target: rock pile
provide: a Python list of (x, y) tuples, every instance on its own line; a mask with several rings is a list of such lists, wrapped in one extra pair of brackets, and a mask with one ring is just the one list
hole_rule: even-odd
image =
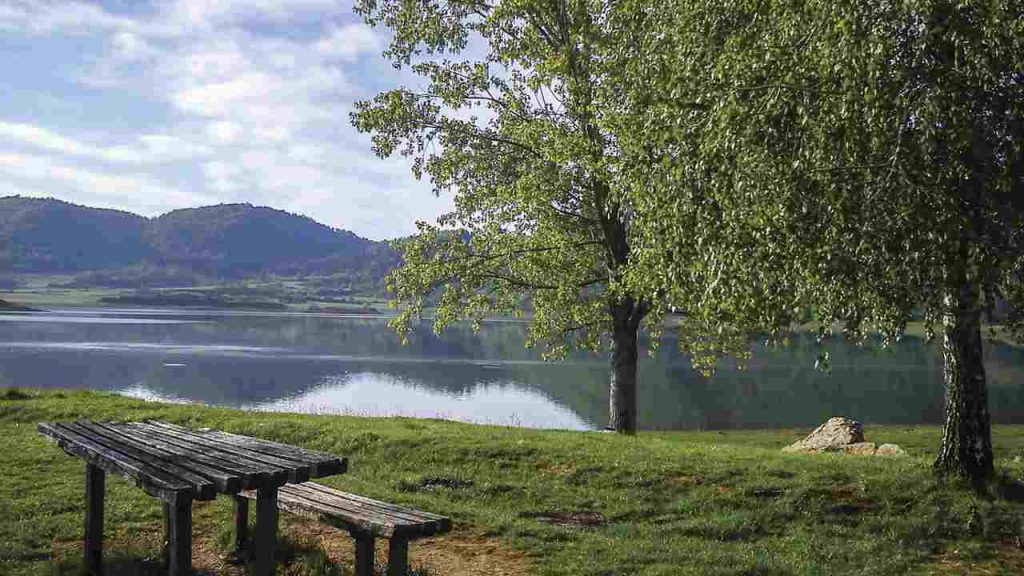
[(883, 444), (879, 446), (872, 442), (865, 442), (862, 423), (843, 417), (832, 417), (803, 439), (783, 448), (782, 452), (797, 453), (808, 453), (839, 452), (858, 455), (891, 456), (905, 456), (906, 452), (895, 444)]

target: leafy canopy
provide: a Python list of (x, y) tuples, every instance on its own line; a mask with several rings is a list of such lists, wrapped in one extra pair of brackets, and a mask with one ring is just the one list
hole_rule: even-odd
[[(489, 313), (521, 314), (528, 305), (533, 313), (529, 341), (543, 344), (548, 357), (565, 353), (572, 340), (582, 348), (597, 349), (609, 327), (609, 305), (629, 298), (620, 280), (630, 257), (627, 199), (621, 190), (618, 145), (602, 127), (610, 106), (602, 89), (620, 39), (607, 27), (609, 3), (577, 0), (562, 2), (519, 0), (490, 3), (474, 0), (431, 1), (397, 0), (382, 1), (364, 0), (356, 8), (371, 24), (387, 26), (394, 34), (387, 54), (398, 67), (409, 67), (420, 77), (422, 86), (393, 89), (358, 105), (351, 119), (360, 130), (372, 132), (375, 153), (410, 157), (416, 177), (429, 176), (436, 192), (454, 192), (455, 208), (435, 225), (419, 222), (419, 234), (401, 243), (405, 262), (389, 279), (402, 308), (395, 324), (403, 334), (423, 311), (425, 299), (437, 288), (441, 290), (433, 327), (438, 331), (460, 318), (478, 321)], [(637, 301), (637, 318), (646, 315), (653, 306)]]
[[(692, 302), (689, 334), (712, 358), (756, 329), (779, 332), (810, 313), (825, 333), (838, 322), (854, 340), (877, 330), (888, 340), (899, 337), (917, 312), (932, 326), (947, 308), (944, 299), (963, 283), (984, 287), (989, 308), (1002, 296), (1021, 310), (1024, 251), (1024, 19), (1020, 2), (1005, 0), (951, 2), (946, 0), (804, 2), (735, 0), (713, 2), (669, 1), (631, 2), (637, 41), (621, 67), (619, 84), (635, 87), (623, 93), (622, 124), (614, 134), (632, 176), (633, 233), (641, 249), (626, 278), (629, 289), (639, 294), (662, 294), (672, 302)], [(1011, 315), (1010, 322), (1019, 331), (1019, 317)], [(689, 292), (697, 284), (709, 294)]]

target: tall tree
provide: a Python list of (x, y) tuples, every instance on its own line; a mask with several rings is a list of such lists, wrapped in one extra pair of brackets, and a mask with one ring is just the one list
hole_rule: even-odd
[(638, 332), (645, 318), (658, 317), (659, 304), (651, 297), (638, 298), (621, 281), (635, 250), (630, 228), (631, 208), (617, 181), (618, 146), (601, 124), (608, 109), (602, 97), (610, 54), (618, 43), (607, 23), (608, 2), (588, 0), (522, 0), (495, 2), (480, 0), (358, 0), (355, 8), (371, 24), (388, 28), (393, 38), (385, 54), (398, 67), (408, 67), (420, 78), (416, 86), (390, 90), (358, 105), (351, 119), (359, 130), (372, 133), (375, 152), (383, 157), (398, 153), (411, 158), (416, 177), (429, 176), (436, 192), (454, 192), (455, 208), (435, 225), (419, 222), (419, 233), (401, 244), (405, 263), (389, 279), (402, 310), (393, 325), (404, 335), (423, 310), (425, 299), (439, 291), (434, 321), (435, 332), (462, 318), (479, 322), (486, 314), (532, 312), (528, 343), (542, 346), (547, 357), (560, 357), (573, 346), (596, 350), (611, 343), (610, 423), (618, 432), (633, 433), (637, 425)]
[[(806, 312), (827, 332), (837, 324), (857, 342), (878, 331), (886, 342), (901, 337), (910, 319), (922, 315), (928, 329), (941, 328), (946, 390), (946, 419), (935, 471), (980, 480), (990, 476), (993, 466), (982, 343), (982, 317), (1002, 298), (1021, 311), (1024, 239), (1024, 7), (1012, 0), (818, 1), (670, 1), (634, 4), (635, 29), (651, 30), (639, 56), (621, 68), (620, 83), (636, 87), (624, 97), (624, 128), (616, 136), (628, 165), (635, 168), (633, 235), (638, 246), (657, 237), (661, 247), (636, 254), (627, 281), (635, 294), (659, 293), (670, 299), (688, 297), (677, 290), (694, 274), (704, 274), (720, 296), (687, 334), (698, 352), (721, 327), (737, 327), (736, 345), (754, 327), (779, 333)], [(705, 266), (672, 268), (676, 253), (703, 250)], [(718, 224), (720, 233), (702, 235), (699, 246), (687, 229)], [(1012, 311), (1007, 323), (1020, 336), (1020, 314)], [(698, 81), (690, 71), (695, 67), (712, 72)]]

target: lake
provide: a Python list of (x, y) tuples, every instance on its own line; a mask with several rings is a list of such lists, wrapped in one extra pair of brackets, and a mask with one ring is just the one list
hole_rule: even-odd
[[(472, 422), (544, 428), (595, 429), (606, 423), (608, 369), (605, 357), (580, 353), (562, 362), (550, 363), (523, 347), (524, 324), (508, 321), (486, 322), (479, 334), (459, 325), (438, 338), (425, 326), (413, 333), (409, 346), (402, 346), (382, 316), (155, 309), (68, 309), (39, 313), (0, 313), (0, 386), (85, 388), (111, 391), (135, 397), (236, 407), (243, 409), (380, 416), (438, 417)], [(813, 362), (821, 349), (809, 335), (800, 335), (788, 347), (753, 346), (753, 357), (744, 371), (725, 363), (710, 379), (694, 372), (668, 335), (654, 357), (641, 357), (640, 426), (659, 429), (710, 429), (812, 426), (833, 415), (845, 415), (869, 423), (900, 424), (939, 423), (942, 419), (941, 357), (937, 346), (912, 337), (887, 350), (859, 348), (836, 339), (823, 345), (833, 356), (830, 374), (815, 370)], [(993, 421), (1024, 423), (1024, 349), (987, 343), (985, 356)]]

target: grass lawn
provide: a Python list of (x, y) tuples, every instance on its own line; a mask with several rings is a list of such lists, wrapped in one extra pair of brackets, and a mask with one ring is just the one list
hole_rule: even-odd
[[(531, 573), (551, 575), (686, 574), (749, 575), (1024, 574), (1024, 502), (1011, 480), (1023, 477), (1024, 426), (997, 426), (993, 432), (1003, 487), (986, 495), (934, 481), (928, 467), (939, 436), (938, 428), (867, 427), (868, 441), (898, 443), (910, 452), (910, 458), (784, 455), (778, 448), (805, 434), (806, 430), (644, 433), (632, 439), (604, 433), (537, 431), (426, 420), (264, 414), (186, 405), (163, 405), (97, 393), (0, 390), (0, 575), (74, 573), (78, 568), (83, 506), (83, 463), (65, 455), (36, 432), (36, 422), (82, 418), (105, 420), (159, 419), (194, 427), (209, 426), (348, 456), (351, 472), (321, 482), (359, 493), (452, 516), (457, 529), (431, 545), (441, 548), (471, 541), (495, 556), (492, 565), (496, 574)], [(159, 503), (122, 480), (108, 481), (107, 516), (108, 557), (112, 566), (130, 565), (133, 558), (153, 557), (160, 551), (161, 527)], [(347, 574), (291, 532), (289, 519), (283, 531), (294, 541), (281, 571), (290, 574)], [(227, 499), (196, 507), (197, 541), (227, 547), (230, 520)], [(505, 556), (521, 559), (518, 571), (502, 571)], [(441, 564), (420, 573), (450, 574)]]

